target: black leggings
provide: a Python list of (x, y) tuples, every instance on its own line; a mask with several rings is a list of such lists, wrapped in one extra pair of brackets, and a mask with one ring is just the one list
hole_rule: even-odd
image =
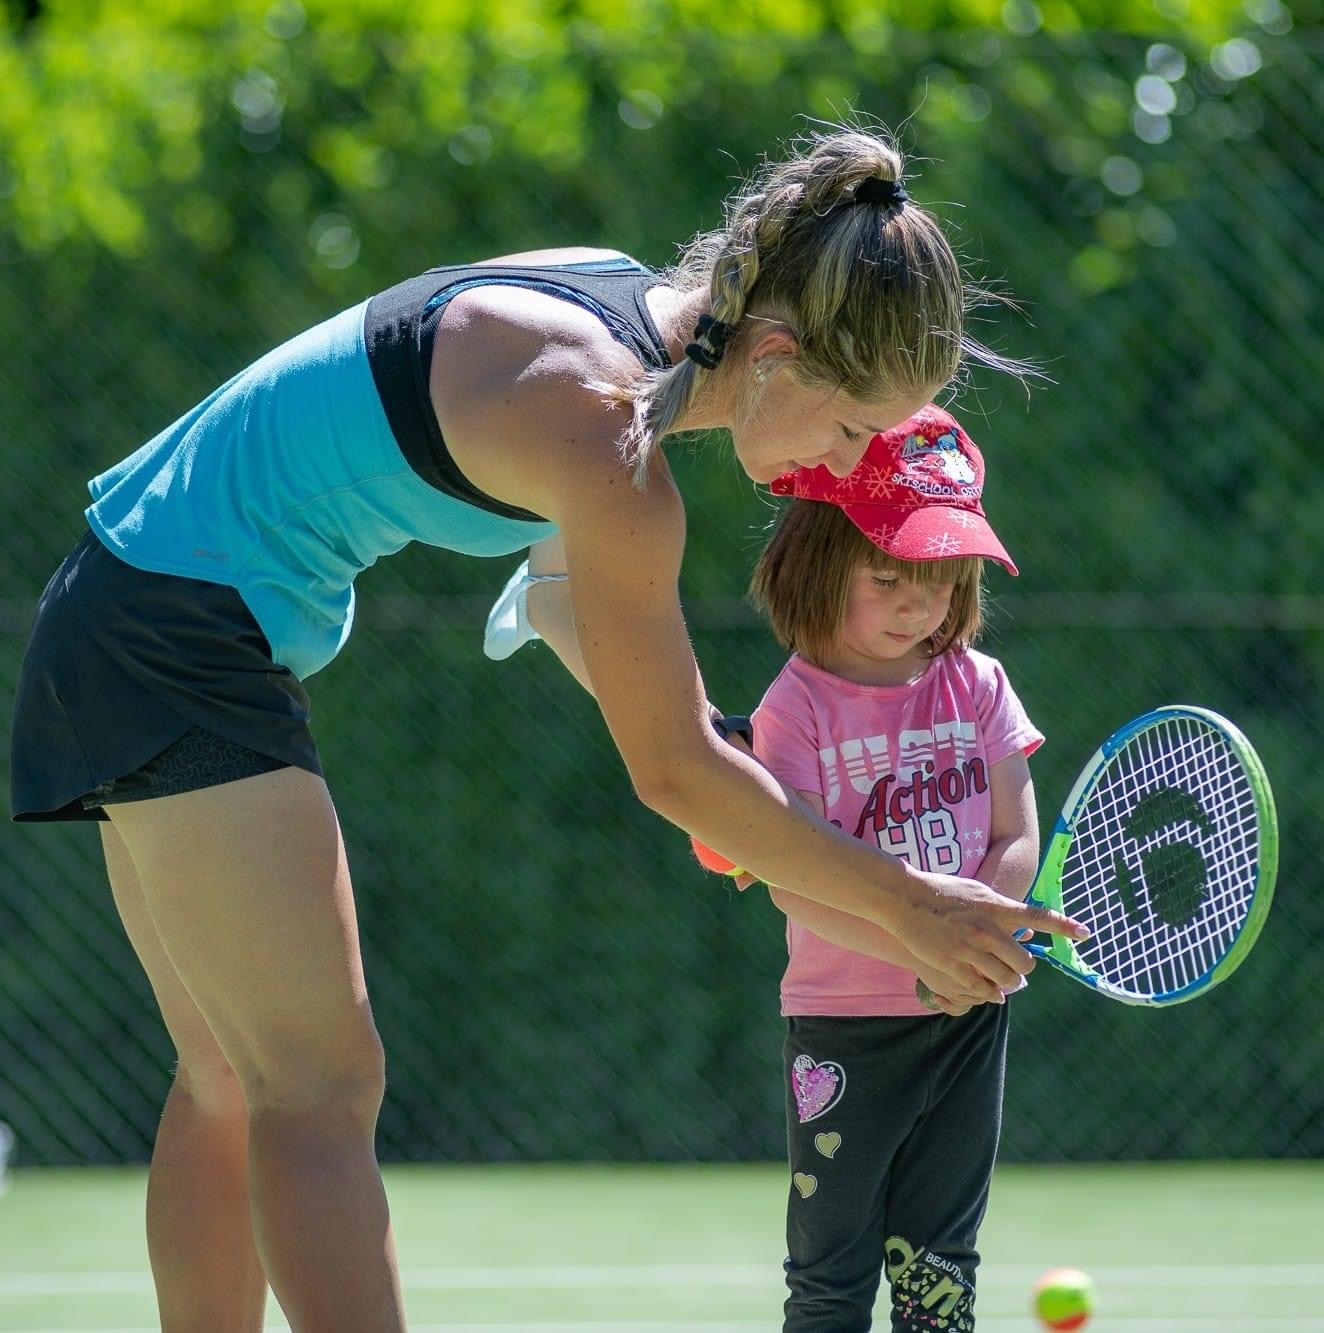
[(871, 1328), (873, 1306), (884, 1269), (890, 1283), (893, 1333), (932, 1333), (941, 1318), (948, 1333), (973, 1331), (977, 1232), (985, 1211), (1000, 1127), (1008, 1006), (983, 1005), (962, 1017), (791, 1018), (785, 1049), (789, 1155), (792, 1179), (788, 1198), (785, 1333), (863, 1333)]

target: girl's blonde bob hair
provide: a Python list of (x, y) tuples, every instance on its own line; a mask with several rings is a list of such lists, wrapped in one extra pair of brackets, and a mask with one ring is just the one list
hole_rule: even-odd
[(780, 644), (817, 666), (824, 667), (840, 640), (851, 577), (861, 564), (925, 586), (952, 583), (953, 591), (948, 614), (928, 643), (931, 656), (975, 644), (984, 626), (983, 558), (975, 556), (916, 562), (895, 558), (872, 543), (837, 506), (826, 502), (792, 499), (759, 558), (750, 587), (750, 599), (767, 617)]

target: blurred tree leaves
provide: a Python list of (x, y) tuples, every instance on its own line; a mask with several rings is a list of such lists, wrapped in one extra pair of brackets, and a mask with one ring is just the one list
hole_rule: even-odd
[[(859, 114), (899, 127), (918, 196), (942, 215), (964, 253), (1027, 300), (1036, 327), (994, 308), (975, 329), (1010, 352), (1038, 357), (1064, 389), (1036, 396), (1035, 438), (1053, 441), (1039, 468), (1059, 487), (1152, 428), (1190, 430), (1200, 467), (1184, 492), (1169, 468), (1109, 470), (1094, 480), (1097, 506), (1021, 515), (1018, 489), (1003, 502), (1026, 532), (1027, 580), (1085, 531), (1107, 552), (1121, 515), (1214, 507), (1221, 516), (1284, 514), (1296, 549), (1308, 549), (1311, 521), (1279, 468), (1247, 468), (1256, 457), (1291, 454), (1293, 434), (1265, 431), (1266, 409), (1302, 428), (1317, 396), (1318, 320), (1305, 293), (1321, 279), (1319, 156), (1306, 106), (1319, 77), (1320, 29), (1298, 27), (1279, 0), (1192, 4), (911, 3), (882, 10), (858, 0), (764, 6), (521, 0), (501, 6), (424, 1), (405, 10), (375, 0), (104, 3), (63, 0), (30, 19), (11, 3), (0, 50), (0, 328), (19, 329), (44, 312), (15, 347), (0, 404), (29, 424), (30, 466), (74, 476), (127, 450), (228, 373), (281, 338), (413, 270), (530, 245), (604, 243), (663, 264), (695, 229), (720, 221), (720, 200), (760, 155), (813, 119)], [(1185, 523), (1156, 524), (1145, 556), (1130, 546), (1090, 568), (1093, 586), (1150, 582), (1210, 537)], [(975, 381), (961, 401), (996, 422), (985, 433), (1023, 451), (1029, 440), (1016, 384)], [(696, 586), (727, 594), (746, 565), (745, 537), (716, 529), (692, 549)], [(726, 512), (740, 480), (703, 467), (693, 480), (697, 511)], [(90, 301), (112, 318), (115, 336), (65, 365), (57, 349), (79, 339)], [(1273, 555), (1261, 550), (1233, 576), (1246, 589), (1285, 577)], [(1305, 388), (1284, 397), (1276, 389), (1281, 367), (1297, 366)], [(0, 507), (41, 530), (19, 495)], [(1244, 357), (1241, 330), (1250, 322), (1258, 356)]]
[[(274, 211), (300, 220), (320, 196), (364, 206), (366, 224), (387, 230), (434, 203), (399, 168), (403, 157), (417, 166), (444, 154), (464, 165), (533, 163), (562, 172), (601, 155), (601, 114), (638, 133), (709, 122), (719, 142), (765, 102), (782, 107), (778, 132), (788, 133), (790, 112), (830, 117), (886, 95), (893, 106), (972, 137), (996, 105), (1009, 101), (1062, 127), (1062, 158), (1090, 158), (1127, 133), (1132, 89), (1102, 68), (1076, 90), (1084, 115), (1058, 116), (1058, 75), (1033, 38), (1095, 31), (1165, 33), (1173, 48), (1203, 54), (1245, 20), (1242, 8), (1225, 0), (1096, 0), (1092, 3), (969, 0), (945, 6), (911, 0), (883, 11), (860, 0), (792, 0), (778, 5), (526, 0), (494, 6), (428, 0), (405, 7), (362, 0), (106, 3), (69, 0), (37, 8), (10, 2), (0, 45), (0, 187), (9, 242), (32, 252), (85, 243), (125, 255), (143, 254), (163, 229), (206, 251), (237, 243), (233, 215), (215, 181), (219, 172), (244, 189), (265, 188)], [(919, 49), (946, 42), (953, 53), (933, 69), (916, 60)], [(1082, 271), (1096, 284), (1116, 268), (1087, 258)], [(1257, 0), (1275, 16), (1274, 0)]]
[[(1027, 299), (1036, 327), (994, 308), (976, 331), (1014, 353), (1038, 356), (1065, 390), (1038, 396), (1035, 429), (1054, 440), (1041, 468), (1060, 485), (1156, 423), (1171, 432), (1190, 422), (1202, 465), (1190, 487), (1222, 516), (1292, 512), (1293, 541), (1309, 545), (1307, 514), (1281, 499), (1288, 472), (1246, 466), (1264, 453), (1291, 453), (1291, 432), (1260, 442), (1270, 404), (1299, 429), (1311, 416), (1320, 335), (1307, 291), (1321, 280), (1319, 155), (1307, 106), (1319, 79), (1320, 29), (1298, 27), (1279, 0), (1049, 4), (1017, 0), (876, 6), (857, 0), (701, 6), (693, 0), (516, 0), (501, 6), (423, 0), (405, 10), (381, 0), (99, 3), (63, 0), (39, 11), (10, 4), (0, 52), (0, 324), (14, 330), (45, 313), (15, 348), (0, 402), (29, 424), (40, 466), (78, 471), (124, 451), (269, 344), (413, 270), (530, 245), (604, 243), (663, 264), (695, 229), (720, 221), (720, 200), (763, 153), (813, 119), (860, 114), (897, 127), (914, 160), (912, 193), (939, 211), (966, 255)], [(1192, 503), (1157, 466), (1139, 481), (1131, 468), (1096, 479), (1097, 508), (1026, 516), (1030, 578), (1085, 527), (1108, 550), (1117, 515)], [(1184, 523), (1158, 526), (1146, 557), (1129, 548), (1091, 572), (1095, 585), (1146, 579), (1180, 561), (1194, 539)], [(1026, 441), (1015, 384), (976, 381), (965, 392), (1009, 443)], [(729, 590), (743, 538), (715, 532), (693, 549), (699, 587)], [(112, 317), (116, 336), (65, 366), (55, 349), (79, 338), (90, 300)], [(696, 495), (722, 513), (735, 480), (701, 468)], [(1243, 587), (1283, 576), (1271, 554), (1242, 562)], [(1307, 387), (1276, 404), (1281, 366), (1299, 368)], [(1258, 356), (1241, 355), (1249, 321)]]

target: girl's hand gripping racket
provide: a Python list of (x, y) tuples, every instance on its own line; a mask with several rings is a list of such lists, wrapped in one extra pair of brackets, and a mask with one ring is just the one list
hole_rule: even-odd
[[(1080, 943), (1056, 936), (1048, 946), (1026, 944), (1031, 953), (1100, 994), (1131, 1005), (1162, 1006), (1188, 1001), (1226, 979), (1242, 962), (1258, 937), (1270, 906), (1277, 868), (1277, 824), (1271, 789), (1258, 757), (1244, 734), (1217, 713), (1191, 706), (1166, 706), (1137, 718), (1110, 736), (1086, 766), (1062, 808), (1028, 900), (1064, 912), (1088, 926), (1091, 938)], [(928, 1004), (922, 982), (916, 992)]]

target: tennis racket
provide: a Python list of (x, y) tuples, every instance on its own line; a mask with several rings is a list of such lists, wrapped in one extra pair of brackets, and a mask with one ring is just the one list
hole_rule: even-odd
[[(1026, 944), (1031, 953), (1100, 994), (1131, 1005), (1164, 1006), (1187, 1002), (1228, 978), (1248, 955), (1269, 912), (1276, 875), (1278, 846), (1276, 814), (1269, 782), (1252, 745), (1234, 725), (1210, 710), (1170, 705), (1138, 717), (1108, 738), (1086, 766), (1064, 804), (1028, 899), (1067, 914), (1090, 928), (1090, 938), (1080, 943), (1056, 936), (1050, 945)], [(933, 995), (920, 981), (916, 993), (927, 1004)]]

